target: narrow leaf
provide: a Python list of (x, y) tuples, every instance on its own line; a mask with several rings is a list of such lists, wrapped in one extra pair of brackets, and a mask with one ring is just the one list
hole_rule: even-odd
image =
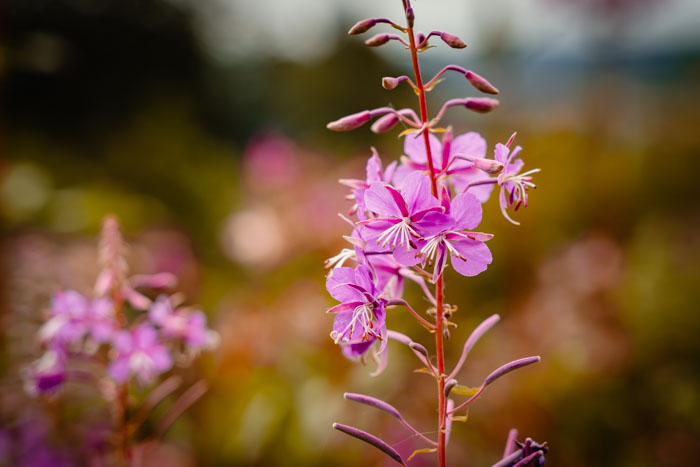
[(424, 449), (419, 449), (415, 451), (408, 457), (407, 462), (411, 461), (412, 458), (418, 454), (436, 452), (438, 448), (422, 448)]
[(475, 394), (479, 391), (480, 387), (468, 387), (460, 385), (455, 385), (452, 390), (452, 394), (463, 396), (471, 396)]

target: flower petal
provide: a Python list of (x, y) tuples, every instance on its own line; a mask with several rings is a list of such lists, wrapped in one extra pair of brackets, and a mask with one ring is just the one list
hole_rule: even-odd
[[(427, 157), (423, 133), (414, 133), (406, 136), (404, 140), (404, 153), (413, 161), (420, 164), (427, 164)], [(429, 141), (432, 158), (434, 162), (440, 160), (442, 152), (442, 144), (436, 136), (431, 133), (429, 135)]]
[(431, 185), (430, 180), (426, 175), (419, 171), (414, 171), (405, 178), (402, 183), (400, 189), (402, 195), (405, 200), (408, 207), (409, 215), (432, 207), (439, 206), (439, 202), (431, 193)]
[(394, 217), (403, 217), (394, 199), (386, 188), (384, 183), (375, 181), (365, 193), (364, 198), (365, 204), (368, 210), (381, 216)]
[(450, 214), (455, 221), (455, 228), (458, 230), (462, 230), (466, 229), (471, 230), (478, 226), (482, 218), (482, 209), (481, 204), (474, 194), (470, 193), (463, 193), (455, 197), (451, 204)]
[(466, 259), (466, 261), (458, 257), (454, 254), (451, 254), (452, 265), (455, 270), (461, 274), (469, 277), (477, 275), (486, 270), (488, 265), (492, 263), (492, 256), (488, 247), (482, 242), (471, 240), (461, 239), (450, 241), (456, 250)]

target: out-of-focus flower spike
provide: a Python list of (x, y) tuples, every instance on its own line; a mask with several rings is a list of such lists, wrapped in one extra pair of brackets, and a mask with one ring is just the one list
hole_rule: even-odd
[(368, 122), (371, 118), (370, 112), (365, 110), (357, 113), (348, 115), (337, 120), (327, 124), (327, 128), (334, 131), (349, 131), (357, 128), (363, 125)]
[(510, 147), (514, 140), (517, 135), (517, 132), (514, 132), (510, 137), (505, 145), (506, 147), (510, 148)]
[(107, 295), (111, 292), (119, 289), (124, 285), (127, 272), (128, 272), (128, 266), (124, 257), (126, 248), (122, 235), (120, 225), (117, 217), (113, 215), (108, 215), (103, 220), (98, 249), (98, 255), (102, 270), (98, 277), (94, 289), (96, 295), (100, 297)]
[(373, 123), (371, 127), (371, 131), (378, 134), (384, 133), (389, 131), (398, 123), (399, 119), (398, 115), (392, 114), (388, 114), (378, 119)]
[(510, 362), (500, 367), (491, 373), (484, 381), (484, 386), (487, 386), (502, 376), (510, 372), (528, 365), (542, 361), (540, 356), (530, 356), (532, 357), (527, 357)]
[(446, 32), (441, 32), (440, 37), (446, 44), (452, 48), (461, 49), (467, 47), (467, 44), (461, 39), (457, 36)]
[(337, 423), (333, 423), (332, 427), (337, 430), (354, 437), (373, 446), (386, 454), (398, 463), (406, 467), (406, 463), (397, 451), (385, 442), (377, 437), (368, 433), (353, 427)]
[(365, 395), (354, 393), (349, 393), (345, 392), (343, 397), (347, 400), (353, 401), (370, 406), (385, 412), (389, 414), (398, 420), (402, 420), (403, 418), (396, 408), (385, 402), (381, 400)]
[(177, 278), (174, 274), (167, 272), (160, 272), (162, 273), (150, 274), (145, 274), (130, 276), (129, 281), (131, 287), (138, 288), (167, 289), (171, 289), (177, 286)]
[(461, 369), (470, 351), (479, 339), (499, 321), (500, 317), (497, 313), (482, 322), (471, 334), (466, 341), (461, 355), (456, 366), (447, 379), (453, 379)]

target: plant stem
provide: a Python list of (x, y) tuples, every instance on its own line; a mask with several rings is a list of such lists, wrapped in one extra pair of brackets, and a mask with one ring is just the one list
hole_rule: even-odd
[[(444, 394), (445, 380), (443, 336), (443, 306), (444, 300), (443, 277), (442, 272), (436, 282), (436, 303), (435, 342), (436, 347), (438, 376), (437, 380), (438, 392), (438, 467), (445, 467), (446, 463), (446, 429), (447, 409), (446, 398)], [(413, 28), (408, 26), (407, 33), (409, 40), (412, 63), (419, 100), (421, 122), (423, 126), (422, 130), (426, 151), (432, 195), (438, 198), (438, 189), (429, 140), (429, 132), (426, 125), (428, 121), (426, 94), (420, 70), (418, 59), (418, 53)], [(408, 0), (402, 0), (405, 13), (409, 7)]]
[[(128, 401), (129, 385), (128, 381), (121, 385), (117, 399), (117, 424), (119, 432), (119, 448), (124, 465), (131, 465), (130, 444), (130, 437), (128, 419)], [(115, 287), (112, 291), (112, 296), (115, 312), (115, 316), (122, 330), (126, 327), (126, 317), (123, 309), (124, 299), (120, 290)]]

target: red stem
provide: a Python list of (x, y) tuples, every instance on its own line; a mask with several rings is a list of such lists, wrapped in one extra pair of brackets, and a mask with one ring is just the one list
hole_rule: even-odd
[[(439, 421), (438, 426), (438, 467), (446, 467), (446, 435), (445, 431), (447, 416), (447, 401), (444, 394), (445, 378), (443, 336), (443, 304), (444, 300), (443, 293), (443, 276), (441, 273), (436, 283), (436, 303), (435, 341), (437, 358), (438, 376), (437, 380)], [(429, 132), (426, 126), (428, 118), (426, 95), (418, 60), (418, 52), (412, 27), (408, 27), (407, 32), (409, 40), (412, 63), (419, 100), (421, 122), (423, 126), (423, 134), (426, 151), (432, 195), (438, 197), (437, 183), (429, 141)], [(408, 10), (408, 0), (403, 0), (404, 11)]]

